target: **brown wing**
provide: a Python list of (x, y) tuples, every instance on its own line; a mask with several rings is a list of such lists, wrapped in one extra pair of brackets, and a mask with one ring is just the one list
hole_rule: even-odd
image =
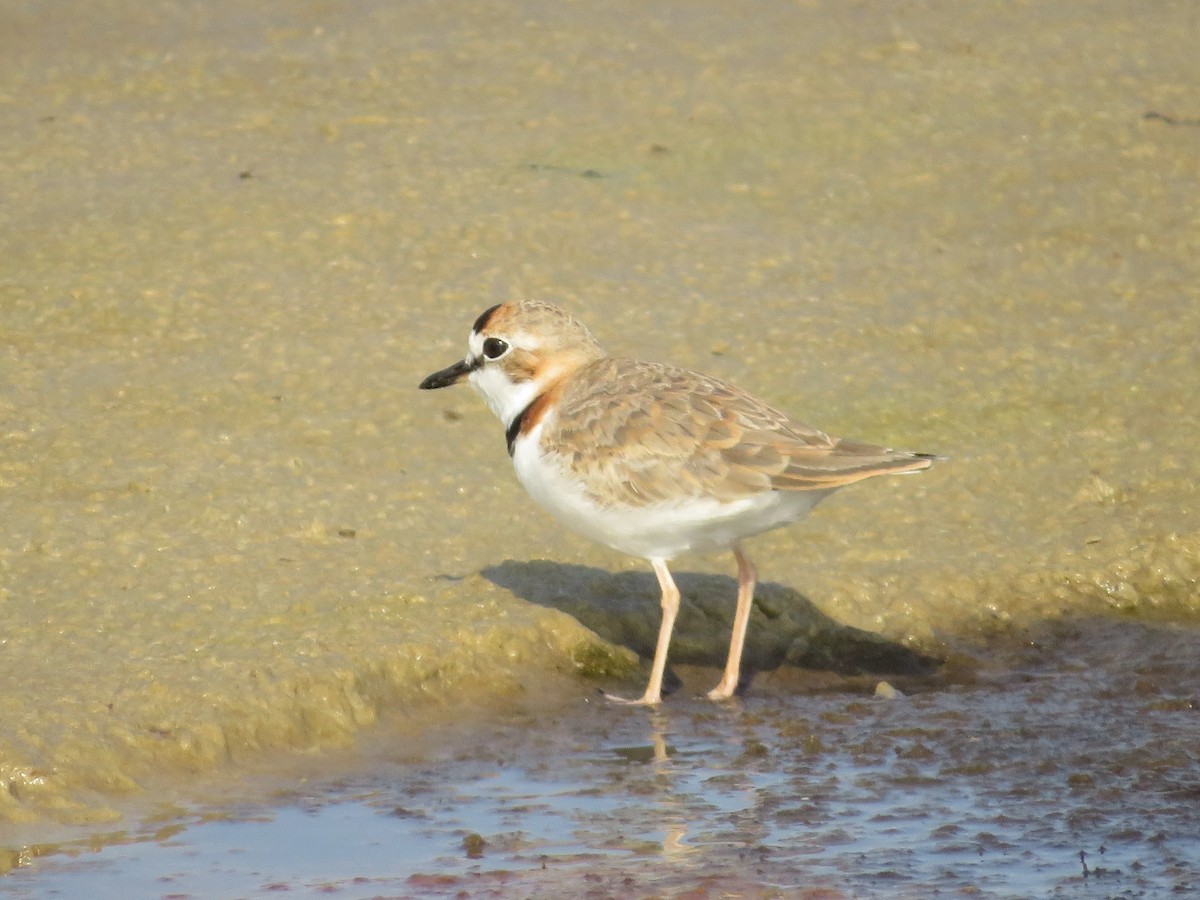
[[(607, 358), (590, 363), (563, 387), (558, 413), (542, 436), (543, 447), (559, 446), (563, 464), (579, 477), (598, 501), (638, 505), (702, 494), (729, 501), (768, 490), (829, 490), (873, 475), (922, 469), (931, 464), (928, 457), (838, 439), (791, 419), (735, 387), (708, 376), (656, 364)], [(562, 446), (580, 448), (563, 454)]]

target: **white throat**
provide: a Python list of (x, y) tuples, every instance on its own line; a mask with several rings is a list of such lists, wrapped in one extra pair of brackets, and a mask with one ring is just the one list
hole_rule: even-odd
[(545, 389), (538, 380), (530, 380), (519, 383), (512, 382), (500, 366), (485, 366), (470, 373), (469, 381), (473, 389), (482, 396), (488, 406), (501, 421), (507, 429), (521, 412)]

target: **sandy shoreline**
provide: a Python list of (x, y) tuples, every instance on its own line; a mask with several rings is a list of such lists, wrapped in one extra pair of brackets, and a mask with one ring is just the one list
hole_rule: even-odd
[[(934, 473), (839, 493), (806, 523), (755, 543), (767, 592), (793, 613), (875, 633), (891, 645), (934, 655), (970, 653), (993, 631), (1109, 614), (1194, 624), (1200, 611), (1195, 397), (1200, 395), (1200, 284), (1192, 89), (1200, 80), (1188, 3), (1161, 3), (1151, 29), (1131, 2), (1076, 10), (929, 2), (893, 9), (769, 4), (740, 19), (718, 3), (673, 10), (485, 4), (300, 4), (281, 11), (220, 4), (15, 4), (0, 36), (0, 502), (0, 819), (17, 841), (23, 826), (111, 820), (119, 798), (165, 770), (187, 777), (251, 757), (344, 744), (386, 711), (411, 704), (451, 710), (455, 695), (530, 691), (580, 669), (623, 672), (640, 629), (654, 626), (654, 596), (628, 596), (644, 567), (565, 534), (519, 492), (496, 424), (474, 395), (419, 395), (417, 380), (460, 355), (473, 316), (508, 295), (541, 295), (575, 309), (613, 352), (709, 370), (832, 432), (951, 456)], [(700, 558), (681, 565), (694, 578), (692, 663), (722, 643), (729, 560)], [(764, 647), (773, 621), (760, 609), (750, 635)]]

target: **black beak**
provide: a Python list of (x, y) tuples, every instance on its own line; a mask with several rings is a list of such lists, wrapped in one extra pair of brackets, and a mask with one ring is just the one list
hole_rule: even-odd
[(456, 384), (468, 376), (479, 365), (465, 359), (455, 363), (444, 369), (427, 376), (419, 385), (419, 389), (426, 390), (442, 388)]

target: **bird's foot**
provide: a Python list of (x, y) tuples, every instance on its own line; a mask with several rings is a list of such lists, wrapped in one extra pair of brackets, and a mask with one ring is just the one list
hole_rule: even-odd
[(625, 698), (606, 692), (602, 692), (603, 697), (614, 704), (632, 706), (644, 706), (653, 707), (658, 706), (661, 702), (661, 696), (648, 693), (637, 699), (631, 699)]
[(737, 683), (730, 685), (723, 681), (706, 694), (707, 699), (715, 701), (725, 701), (734, 697), (737, 689)]

